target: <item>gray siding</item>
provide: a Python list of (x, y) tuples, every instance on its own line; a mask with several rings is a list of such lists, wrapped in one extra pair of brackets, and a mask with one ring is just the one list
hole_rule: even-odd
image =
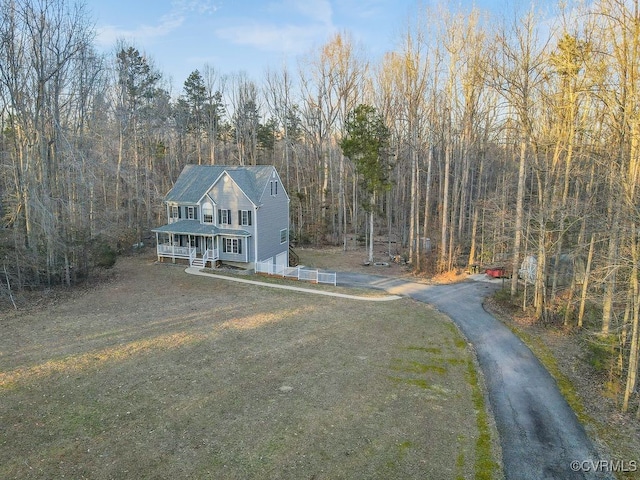
[(264, 260), (271, 257), (275, 258), (277, 254), (288, 251), (289, 242), (287, 234), (287, 241), (281, 245), (280, 240), (280, 233), (282, 229), (289, 230), (289, 198), (285, 190), (279, 177), (276, 172), (275, 179), (278, 183), (278, 191), (277, 195), (271, 195), (271, 188), (270, 181), (267, 182), (261, 198), (261, 205), (258, 211), (257, 233), (258, 249), (258, 260)]
[[(256, 221), (256, 215), (254, 205), (238, 186), (226, 173), (213, 186), (208, 192), (211, 197), (216, 203), (216, 208), (214, 212), (214, 224), (221, 228), (225, 228), (239, 230), (245, 230), (255, 237)], [(220, 253), (221, 259), (232, 261), (246, 261), (251, 262), (255, 261), (254, 254), (255, 250), (253, 246), (253, 240), (241, 237), (234, 238), (242, 238), (242, 254), (238, 255), (234, 254), (223, 254), (221, 244)], [(244, 226), (239, 223), (238, 210), (248, 210), (252, 212), (252, 225), (248, 226)], [(224, 209), (231, 210), (231, 224), (226, 224), (222, 225), (218, 224), (218, 209)], [(245, 258), (245, 251), (247, 255)]]

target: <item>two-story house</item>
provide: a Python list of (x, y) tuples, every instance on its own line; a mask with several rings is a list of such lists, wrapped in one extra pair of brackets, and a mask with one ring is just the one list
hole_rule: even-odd
[(172, 189), (164, 197), (168, 223), (155, 229), (158, 260), (171, 259), (174, 263), (177, 259), (186, 260), (190, 265), (199, 266), (213, 265), (218, 261), (250, 269), (254, 267), (256, 261), (269, 261), (281, 265), (288, 265), (289, 241), (289, 197), (274, 166), (250, 166), (186, 165)]

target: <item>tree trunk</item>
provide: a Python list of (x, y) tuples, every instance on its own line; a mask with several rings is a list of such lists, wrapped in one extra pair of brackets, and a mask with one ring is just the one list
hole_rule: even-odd
[[(431, 199), (431, 178), (432, 174), (433, 154), (433, 148), (429, 142), (428, 148), (427, 159), (427, 169), (425, 183), (425, 200), (423, 226), (423, 233), (422, 237), (425, 239), (429, 238), (429, 231), (431, 216), (430, 217)], [(425, 255), (429, 252), (425, 251)]]
[(584, 313), (588, 289), (592, 259), (593, 259), (595, 240), (595, 234), (592, 234), (590, 244), (588, 256), (585, 271), (585, 275), (582, 287), (581, 297), (578, 318), (578, 328), (582, 328), (583, 324)]
[(523, 205), (526, 174), (526, 139), (522, 138), (520, 144), (520, 149), (517, 190), (515, 227), (512, 260), (510, 293), (513, 298), (517, 292), (518, 275), (518, 271), (521, 254), (521, 247), (524, 211)]
[(371, 203), (369, 213), (369, 244), (368, 261), (373, 265), (374, 259), (374, 214), (376, 206), (376, 197), (375, 192), (371, 195)]
[(634, 391), (637, 379), (638, 371), (639, 347), (639, 328), (640, 306), (640, 289), (638, 283), (638, 248), (634, 224), (634, 232), (632, 235), (632, 255), (633, 266), (631, 274), (631, 281), (634, 297), (632, 323), (631, 344), (629, 354), (628, 366), (626, 383), (622, 408), (623, 413), (628, 410), (630, 398)]
[(447, 259), (448, 236), (447, 238), (449, 211), (449, 203), (448, 199), (449, 195), (449, 173), (451, 158), (451, 146), (448, 141), (445, 149), (444, 180), (442, 190), (441, 224), (441, 233), (438, 270), (443, 273), (446, 269)]

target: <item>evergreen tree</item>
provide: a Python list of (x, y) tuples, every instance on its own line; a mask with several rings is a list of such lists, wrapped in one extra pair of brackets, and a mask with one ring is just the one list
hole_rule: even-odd
[(376, 195), (387, 190), (392, 186), (389, 177), (391, 169), (388, 152), (390, 133), (382, 116), (378, 113), (375, 107), (364, 104), (360, 104), (348, 114), (345, 125), (346, 135), (340, 143), (344, 155), (354, 162), (357, 172), (361, 177), (363, 187), (368, 195), (369, 203), (362, 206), (369, 212), (369, 261), (373, 263), (373, 222), (376, 206)]

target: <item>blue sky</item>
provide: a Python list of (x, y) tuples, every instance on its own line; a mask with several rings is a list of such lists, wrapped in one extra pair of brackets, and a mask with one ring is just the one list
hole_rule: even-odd
[[(97, 29), (97, 46), (103, 51), (113, 51), (118, 39), (124, 40), (152, 58), (157, 68), (166, 76), (171, 77), (174, 89), (181, 90), (183, 83), (191, 72), (208, 64), (222, 74), (244, 72), (256, 81), (260, 81), (266, 68), (279, 69), (285, 62), (294, 70), (298, 58), (308, 53), (315, 47), (321, 46), (336, 32), (348, 31), (354, 40), (362, 43), (372, 58), (378, 58), (386, 51), (393, 50), (399, 37), (398, 32), (407, 25), (407, 18), (416, 14), (418, 5), (435, 4), (435, 0), (418, 1), (414, 0), (108, 0), (84, 0)], [(494, 11), (505, 6), (510, 0), (456, 0), (442, 4), (466, 9), (473, 4)]]

